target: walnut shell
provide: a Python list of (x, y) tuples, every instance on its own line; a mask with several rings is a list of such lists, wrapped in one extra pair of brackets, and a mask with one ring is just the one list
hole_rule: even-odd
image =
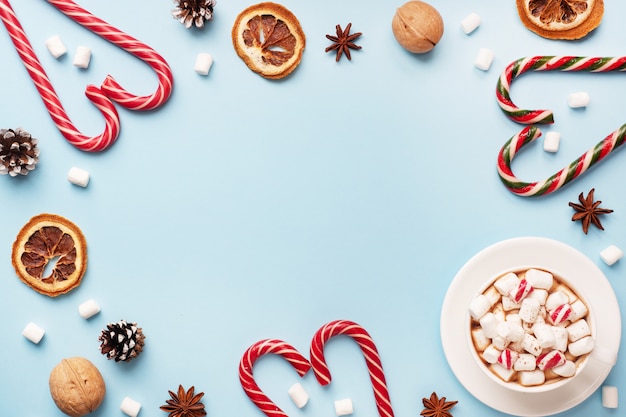
[(50, 392), (55, 403), (62, 412), (72, 417), (82, 417), (92, 412), (98, 408), (104, 399), (106, 389), (104, 381), (98, 369), (87, 359), (80, 357), (72, 357), (64, 359), (54, 367), (50, 374), (49, 381)]
[(395, 37), (399, 44), (412, 53), (423, 53), (431, 51), (440, 40), (443, 35), (444, 29), (443, 19), (437, 10), (429, 4), (422, 1), (408, 1), (407, 3), (397, 9), (392, 21), (392, 29)]

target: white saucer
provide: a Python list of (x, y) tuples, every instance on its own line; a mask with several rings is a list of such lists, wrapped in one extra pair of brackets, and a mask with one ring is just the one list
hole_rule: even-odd
[(475, 296), (485, 285), (487, 280), (494, 278), (503, 272), (520, 267), (540, 266), (558, 272), (581, 292), (593, 307), (596, 319), (596, 345), (616, 356), (618, 351), (621, 337), (621, 319), (618, 302), (610, 284), (599, 268), (587, 257), (575, 249), (563, 243), (550, 239), (534, 237), (522, 237), (502, 241), (486, 248), (470, 259), (457, 274), (451, 284), (444, 299), (440, 321), (442, 342), (446, 358), (457, 379), (472, 395), (485, 404), (501, 412), (523, 417), (547, 416), (571, 409), (589, 397), (606, 379), (612, 366), (590, 355), (589, 361), (576, 379), (550, 392), (536, 393), (521, 393), (506, 389), (489, 378), (474, 360), (467, 341), (468, 306)]

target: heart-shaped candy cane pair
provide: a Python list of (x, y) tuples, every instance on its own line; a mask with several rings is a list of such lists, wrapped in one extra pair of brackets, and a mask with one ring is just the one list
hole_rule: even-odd
[(255, 405), (269, 417), (288, 417), (261, 389), (255, 381), (252, 370), (254, 363), (261, 357), (267, 354), (273, 354), (280, 355), (292, 365), (301, 378), (312, 368), (319, 383), (323, 386), (328, 385), (331, 381), (331, 375), (324, 356), (324, 345), (333, 337), (339, 335), (346, 335), (354, 339), (361, 349), (365, 358), (372, 384), (375, 399), (380, 417), (394, 417), (385, 377), (378, 351), (369, 333), (357, 323), (345, 320), (337, 320), (326, 324), (319, 329), (313, 337), (310, 349), (310, 361), (291, 345), (281, 340), (273, 339), (262, 340), (250, 346), (244, 354), (240, 362), (239, 369), (240, 382), (245, 392)]

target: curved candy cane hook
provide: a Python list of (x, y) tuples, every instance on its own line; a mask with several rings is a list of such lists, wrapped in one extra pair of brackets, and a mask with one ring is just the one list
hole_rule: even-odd
[(87, 86), (85, 93), (87, 97), (100, 111), (103, 115), (105, 120), (105, 130), (99, 135), (91, 137), (82, 134), (73, 124), (67, 115), (46, 73), (38, 59), (17, 17), (8, 0), (0, 0), (0, 17), (7, 29), (11, 39), (15, 47), (38, 91), (51, 117), (63, 136), (74, 146), (85, 151), (100, 151), (105, 149), (113, 143), (119, 135), (120, 125), (118, 113), (110, 99), (98, 87), (91, 85)]
[(564, 56), (533, 56), (519, 59), (509, 64), (499, 78), (496, 89), (496, 97), (499, 105), (505, 114), (515, 122), (523, 124), (548, 124), (554, 122), (553, 112), (549, 110), (522, 110), (511, 101), (510, 90), (512, 81), (521, 75), (529, 71), (552, 71), (575, 72), (591, 72), (596, 73), (616, 71), (626, 71), (626, 57), (586, 57)]
[(249, 347), (244, 354), (240, 362), (239, 369), (239, 375), (241, 384), (246, 394), (259, 409), (269, 417), (288, 417), (278, 406), (277, 407), (267, 395), (263, 393), (253, 377), (252, 368), (257, 359), (266, 354), (276, 354), (281, 356), (289, 362), (296, 370), (298, 374), (302, 377), (306, 374), (311, 367), (310, 362), (305, 358), (291, 345), (283, 341), (275, 339), (266, 339), (258, 342)]
[(158, 88), (153, 94), (146, 96), (137, 96), (128, 92), (109, 74), (101, 86), (108, 97), (122, 106), (131, 110), (151, 110), (163, 104), (171, 94), (173, 86), (173, 78), (171, 69), (163, 57), (150, 47), (131, 36), (117, 29), (70, 0), (46, 0), (71, 19), (94, 33), (128, 52), (146, 63), (156, 72), (158, 79)]
[(581, 175), (594, 165), (602, 160), (623, 144), (626, 136), (626, 123), (597, 144), (567, 166), (545, 180), (534, 182), (523, 182), (514, 175), (511, 169), (512, 160), (520, 149), (527, 144), (532, 142), (541, 136), (541, 131), (535, 126), (528, 126), (507, 141), (498, 154), (497, 169), (501, 180), (510, 191), (521, 196), (538, 196), (553, 192)]
[(344, 320), (336, 320), (325, 325), (317, 331), (313, 338), (310, 351), (310, 358), (316, 378), (321, 385), (328, 385), (331, 381), (331, 375), (324, 356), (324, 347), (326, 342), (333, 337), (339, 335), (347, 335), (354, 339), (361, 349), (364, 355), (369, 372), (376, 403), (380, 417), (393, 417), (394, 415), (383, 369), (379, 354), (373, 340), (367, 331), (359, 325), (353, 322)]

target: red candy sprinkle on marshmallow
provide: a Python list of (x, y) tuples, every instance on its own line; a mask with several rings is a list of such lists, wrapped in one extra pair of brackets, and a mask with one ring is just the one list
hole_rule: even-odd
[(537, 367), (541, 370), (545, 370), (553, 368), (565, 364), (566, 359), (563, 353), (557, 350), (553, 350), (541, 355), (537, 359)]
[(527, 280), (523, 278), (513, 290), (509, 294), (513, 301), (517, 303), (521, 302), (533, 289), (532, 285), (529, 284)]
[(561, 323), (567, 320), (572, 312), (572, 307), (568, 304), (563, 304), (552, 310), (549, 314), (551, 321), (556, 325)]

